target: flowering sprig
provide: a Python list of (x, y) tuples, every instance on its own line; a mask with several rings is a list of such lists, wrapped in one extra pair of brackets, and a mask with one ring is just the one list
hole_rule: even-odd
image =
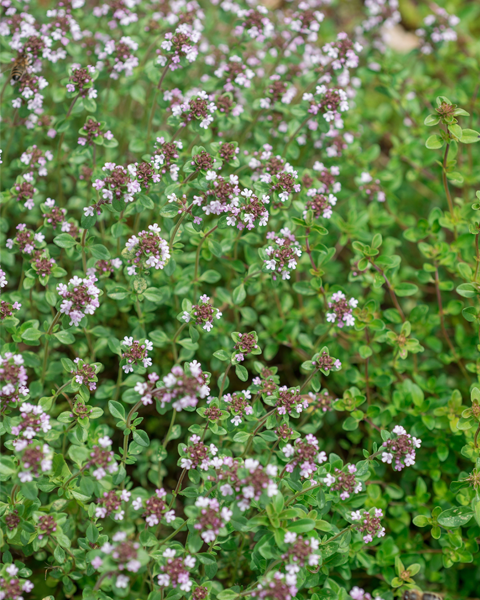
[(273, 232), (267, 233), (267, 239), (271, 240), (271, 244), (264, 251), (267, 258), (264, 259), (265, 269), (273, 271), (272, 278), (276, 281), (277, 275), (281, 275), (282, 280), (290, 279), (291, 272), (297, 268), (298, 260), (302, 254), (301, 246), (294, 236), (288, 228), (283, 228), (278, 236)]
[(156, 224), (148, 226), (148, 231), (143, 231), (138, 234), (131, 237), (126, 243), (126, 247), (122, 252), (122, 256), (132, 265), (126, 268), (128, 275), (135, 275), (152, 268), (157, 270), (165, 267), (170, 258), (170, 251), (168, 243), (160, 236), (160, 227)]
[(153, 344), (147, 339), (138, 341), (133, 339), (132, 337), (125, 336), (125, 337), (121, 344), (127, 349), (122, 354), (122, 361), (127, 362), (121, 367), (126, 374), (134, 371), (133, 367), (140, 363), (141, 363), (145, 369), (152, 365), (152, 359), (148, 357), (148, 352), (153, 350)]
[(210, 332), (213, 328), (214, 319), (219, 319), (223, 316), (219, 309), (213, 307), (210, 302), (210, 298), (205, 294), (199, 297), (199, 304), (192, 305), (191, 309), (183, 311), (181, 315), (181, 319), (188, 323), (192, 322), (193, 323), (200, 326), (208, 332)]
[(347, 301), (344, 293), (340, 291), (334, 293), (328, 303), (329, 312), (327, 312), (326, 317), (327, 322), (332, 323), (336, 323), (338, 327), (351, 326), (355, 325), (355, 319), (352, 314), (353, 310), (357, 307), (359, 301), (354, 298), (351, 298)]
[(100, 305), (98, 298), (102, 291), (94, 285), (96, 280), (93, 276), (82, 279), (76, 276), (66, 284), (59, 284), (56, 289), (63, 300), (59, 309), (60, 313), (65, 314), (70, 317), (70, 325), (77, 326), (85, 315), (92, 315)]
[(385, 440), (382, 445), (382, 454), (381, 458), (382, 462), (389, 464), (393, 464), (393, 470), (400, 471), (407, 467), (414, 465), (416, 458), (416, 449), (420, 448), (422, 440), (412, 436), (406, 432), (405, 428), (397, 425), (393, 428), (392, 432), (395, 436)]

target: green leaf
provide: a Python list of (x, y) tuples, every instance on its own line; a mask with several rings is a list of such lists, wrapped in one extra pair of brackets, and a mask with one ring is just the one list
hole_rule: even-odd
[(294, 291), (302, 295), (316, 295), (316, 291), (312, 289), (311, 285), (308, 283), (304, 281), (300, 281), (293, 284), (292, 287)]
[(53, 242), (58, 246), (62, 248), (70, 248), (76, 245), (76, 241), (75, 240), (70, 234), (66, 233), (62, 233), (57, 236), (53, 239)]
[(248, 380), (248, 372), (246, 368), (240, 365), (236, 365), (235, 370), (237, 376), (240, 380), (244, 382)]
[(110, 258), (110, 254), (106, 247), (104, 245), (98, 244), (96, 245), (91, 246), (90, 250), (92, 254), (92, 256), (98, 260), (109, 260)]
[(434, 134), (427, 139), (425, 144), (428, 149), (438, 149), (442, 147), (444, 145), (444, 141), (442, 137), (438, 135)]
[(468, 144), (477, 143), (480, 139), (480, 133), (474, 130), (470, 129), (464, 129), (462, 133), (462, 135), (460, 139), (461, 143)]
[(418, 288), (416, 285), (409, 283), (400, 283), (394, 286), (394, 290), (397, 295), (401, 297), (407, 296), (411, 296), (418, 292)]
[(243, 283), (236, 287), (233, 291), (232, 298), (235, 305), (241, 304), (244, 301), (246, 297), (246, 293), (245, 288)]
[(31, 327), (22, 332), (21, 337), (23, 340), (28, 341), (34, 342), (38, 340), (42, 335), (42, 332), (35, 328)]
[(215, 283), (220, 280), (221, 276), (217, 271), (211, 270), (207, 270), (201, 275), (200, 280), (200, 281), (204, 281), (208, 283)]
[(418, 516), (414, 517), (413, 522), (416, 526), (420, 527), (424, 527), (428, 525), (430, 521), (431, 520), (427, 517), (422, 515), (416, 515)]
[(468, 506), (464, 506), (460, 507), (457, 507), (443, 511), (437, 519), (439, 524), (446, 528), (459, 527), (464, 525), (468, 523), (473, 516), (473, 510)]
[(67, 331), (61, 331), (53, 334), (62, 344), (72, 344), (75, 342), (75, 338), (73, 334)]
[(147, 447), (150, 445), (150, 441), (148, 436), (146, 432), (141, 430), (135, 430), (133, 433), (133, 438), (136, 443), (143, 447)]
[(125, 421), (125, 410), (122, 404), (116, 401), (112, 400), (108, 402), (108, 404), (111, 415), (118, 419)]

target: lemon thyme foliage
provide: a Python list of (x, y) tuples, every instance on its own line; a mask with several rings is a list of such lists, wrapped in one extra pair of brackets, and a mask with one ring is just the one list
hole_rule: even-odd
[(29, 2), (1, 0), (0, 371), (0, 599), (167, 600), (397, 600), (408, 590), (432, 591), (446, 600), (477, 600), (480, 583), (480, 246), (479, 91), (478, 78), (480, 5), (464, 0), (418, 3), (390, 0), (222, 1), (76, 0)]

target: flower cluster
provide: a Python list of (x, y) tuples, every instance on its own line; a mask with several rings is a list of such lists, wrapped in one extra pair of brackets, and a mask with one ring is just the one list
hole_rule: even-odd
[(108, 475), (107, 473), (112, 474), (118, 472), (118, 464), (114, 458), (114, 452), (110, 448), (112, 441), (108, 436), (104, 436), (98, 439), (98, 444), (93, 445), (92, 449), (89, 456), (88, 467), (94, 467), (92, 474), (99, 481)]
[(146, 403), (144, 399), (148, 393), (160, 402), (161, 409), (170, 404), (175, 410), (180, 411), (189, 407), (195, 407), (200, 399), (206, 398), (210, 394), (210, 389), (207, 384), (209, 380), (209, 374), (202, 371), (201, 365), (197, 361), (193, 361), (183, 368), (180, 366), (174, 366), (169, 374), (164, 376), (161, 387), (157, 388), (152, 392), (149, 392), (147, 384), (138, 384), (136, 390), (142, 394), (142, 401)]
[(394, 461), (393, 467), (395, 471), (400, 471), (404, 468), (415, 464), (416, 456), (416, 449), (420, 448), (422, 442), (419, 438), (414, 437), (407, 433), (404, 427), (400, 426), (395, 426), (392, 433), (395, 434), (395, 438), (386, 440), (382, 445), (383, 450), (381, 458), (382, 462), (390, 464)]
[(192, 569), (195, 565), (196, 559), (192, 556), (188, 555), (184, 557), (176, 557), (176, 550), (167, 548), (163, 553), (163, 557), (166, 559), (166, 563), (160, 566), (161, 573), (158, 577), (158, 585), (163, 588), (168, 587), (178, 588), (184, 592), (189, 592), (193, 584), (188, 569)]
[(133, 236), (127, 241), (126, 246), (122, 254), (128, 261), (132, 265), (126, 268), (129, 275), (135, 275), (151, 268), (157, 269), (164, 269), (170, 258), (170, 250), (167, 242), (159, 235), (160, 231), (160, 227), (156, 224), (148, 226), (148, 231), (143, 231), (138, 234)]
[(193, 305), (190, 311), (184, 311), (181, 318), (187, 323), (192, 322), (200, 326), (208, 332), (213, 328), (213, 324), (214, 318), (219, 320), (222, 316), (222, 313), (217, 309), (213, 307), (208, 296), (204, 294), (205, 295), (200, 296), (200, 300), (199, 304)]
[(96, 383), (98, 380), (96, 373), (97, 371), (95, 367), (89, 364), (83, 360), (77, 357), (78, 358), (74, 359), (75, 369), (71, 369), (71, 373), (74, 377), (76, 384), (84, 385), (88, 387), (90, 391), (94, 391), (96, 388)]
[(304, 478), (311, 478), (316, 471), (319, 465), (323, 464), (327, 460), (327, 456), (325, 452), (319, 450), (319, 443), (316, 437), (309, 433), (304, 440), (298, 438), (293, 445), (288, 443), (283, 447), (282, 451), (287, 459), (291, 459), (286, 466), (285, 470), (292, 474), (296, 466), (300, 466), (300, 475)]
[(235, 392), (232, 394), (228, 393), (223, 396), (223, 399), (228, 405), (229, 410), (233, 416), (231, 421), (236, 427), (242, 423), (242, 417), (245, 415), (249, 416), (253, 414), (253, 410), (251, 403), (252, 396), (250, 390), (245, 390), (240, 392)]
[(50, 423), (50, 415), (46, 414), (42, 407), (33, 405), (28, 402), (24, 402), (21, 406), (20, 411), (20, 416), (14, 420), (18, 422), (11, 428), (11, 432), (16, 438), (12, 443), (14, 447), (17, 451), (21, 451), (28, 446), (30, 440), (37, 436), (40, 432), (47, 433), (52, 427)]
[(24, 360), (21, 354), (15, 354), (11, 352), (6, 352), (0, 355), (0, 405), (2, 412), (8, 408), (13, 404), (21, 400), (20, 396), (26, 396), (30, 393), (27, 386), (28, 378), (26, 369), (24, 365)]
[(221, 508), (217, 498), (199, 497), (194, 505), (200, 509), (200, 513), (194, 527), (199, 532), (202, 539), (207, 543), (213, 542), (219, 534), (221, 529), (229, 522), (233, 514), (231, 510), (226, 507)]
[(366, 544), (372, 542), (375, 537), (380, 538), (385, 536), (385, 529), (381, 524), (381, 520), (383, 516), (383, 512), (382, 509), (373, 508), (369, 511), (355, 511), (351, 513), (351, 519), (354, 521), (356, 529), (362, 534), (363, 540)]
[(122, 353), (122, 360), (126, 361), (126, 364), (122, 366), (125, 373), (133, 372), (133, 367), (139, 363), (142, 363), (143, 367), (146, 368), (152, 365), (152, 359), (148, 357), (148, 352), (153, 350), (153, 345), (147, 338), (143, 342), (135, 340), (131, 337), (126, 336), (122, 342), (122, 345), (127, 347), (126, 351)]
[(132, 501), (132, 505), (135, 510), (145, 509), (142, 515), (148, 527), (153, 527), (159, 524), (163, 517), (168, 525), (170, 523), (175, 519), (175, 511), (169, 509), (165, 500), (167, 495), (165, 490), (162, 488), (156, 490), (154, 495), (147, 499), (145, 502), (139, 497)]
[(95, 311), (100, 305), (98, 298), (101, 292), (99, 288), (94, 285), (97, 279), (93, 276), (82, 279), (75, 275), (67, 284), (58, 284), (57, 289), (58, 293), (63, 299), (59, 309), (60, 313), (65, 314), (70, 317), (70, 325), (78, 326), (83, 317), (87, 315), (93, 315)]
[(275, 281), (277, 274), (281, 276), (282, 280), (289, 279), (292, 271), (296, 269), (298, 263), (298, 259), (302, 254), (301, 246), (294, 236), (287, 227), (281, 230), (280, 235), (277, 235), (273, 232), (267, 234), (267, 238), (273, 242), (273, 245), (268, 246), (265, 251), (268, 258), (264, 260), (266, 269), (274, 272), (272, 276)]
[(327, 322), (332, 323), (337, 323), (337, 326), (341, 328), (345, 326), (353, 326), (355, 323), (355, 319), (352, 314), (354, 308), (356, 308), (358, 304), (358, 300), (351, 298), (347, 301), (344, 293), (340, 291), (333, 294), (328, 304), (330, 311), (326, 315)]
[(423, 27), (416, 30), (416, 34), (422, 39), (420, 50), (423, 54), (431, 54), (437, 46), (443, 42), (451, 42), (457, 40), (457, 32), (453, 29), (461, 22), (458, 16), (449, 14), (445, 9), (432, 3), (431, 6), (433, 13), (424, 18)]
[(217, 448), (213, 443), (207, 446), (202, 442), (199, 436), (193, 435), (190, 439), (190, 445), (186, 446), (184, 450), (185, 457), (180, 459), (180, 465), (183, 469), (187, 470), (200, 468), (202, 470), (206, 471), (213, 466), (220, 466), (223, 461), (219, 458), (215, 458), (218, 452)]
[(333, 473), (328, 473), (324, 480), (323, 480), (326, 485), (334, 491), (340, 491), (340, 498), (343, 500), (349, 499), (352, 493), (358, 494), (362, 489), (362, 483), (357, 481), (355, 475), (357, 469), (355, 465), (349, 465), (343, 470), (336, 468), (334, 469)]

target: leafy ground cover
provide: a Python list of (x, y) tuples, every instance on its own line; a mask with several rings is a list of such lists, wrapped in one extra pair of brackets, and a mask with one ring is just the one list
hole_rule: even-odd
[(412, 589), (435, 592), (447, 599), (478, 598), (480, 586), (480, 385), (479, 282), (480, 188), (478, 123), (480, 4), (457, 0), (438, 5), (394, 0), (239, 1), (65, 0), (61, 2), (2, 0), (1, 47), (2, 162), (1, 166), (0, 531), (0, 600), (59, 599), (235, 600), (244, 597), (281, 600), (392, 600)]

